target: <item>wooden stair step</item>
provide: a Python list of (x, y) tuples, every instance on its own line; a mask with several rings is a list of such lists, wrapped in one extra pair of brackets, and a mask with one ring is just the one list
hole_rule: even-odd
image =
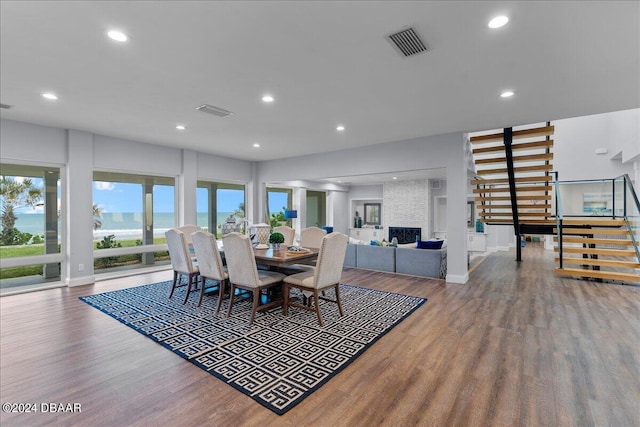
[[(524, 143), (512, 144), (512, 151), (529, 149), (533, 149), (542, 148), (547, 149), (553, 147), (554, 143), (554, 140), (550, 139), (546, 140)], [(473, 154), (481, 154), (499, 152), (504, 152), (504, 144), (499, 145), (474, 149), (472, 151)]]
[[(628, 231), (627, 229), (613, 228), (575, 228), (563, 227), (563, 234), (580, 235), (629, 235)], [(554, 229), (553, 232), (557, 234), (557, 229)]]
[(575, 225), (579, 226), (588, 225), (600, 227), (607, 226), (625, 226), (626, 224), (625, 219), (615, 219), (605, 218), (590, 217), (586, 218), (563, 218), (563, 225)]
[[(613, 256), (630, 257), (634, 257), (636, 254), (635, 250), (621, 249), (594, 248), (572, 247), (563, 247), (563, 253), (570, 253), (579, 254), (594, 255)], [(560, 252), (557, 246), (553, 248), (555, 252)]]
[[(573, 264), (582, 265), (599, 266), (615, 268), (625, 268), (636, 269), (640, 268), (640, 263), (632, 261), (615, 260), (586, 258), (564, 257), (562, 262), (565, 264)], [(559, 256), (554, 259), (559, 263)]]
[[(597, 244), (609, 245), (632, 246), (633, 242), (629, 239), (602, 238), (595, 238), (576, 236), (563, 236), (563, 242), (568, 243), (574, 243)], [(553, 240), (557, 243), (557, 236), (554, 236)]]
[[(549, 175), (542, 175), (540, 176), (519, 177), (515, 178), (515, 183), (529, 183), (546, 182), (553, 181), (553, 176)], [(479, 179), (475, 179), (471, 180), (471, 185), (480, 185), (503, 184), (508, 184), (509, 182), (508, 176), (507, 178)]]
[(640, 282), (640, 274), (614, 272), (610, 271), (578, 269), (556, 268), (556, 274), (560, 275), (569, 276), (587, 277), (605, 279), (625, 281), (636, 282)]
[[(548, 217), (552, 214), (542, 211), (544, 212), (518, 212), (519, 217)], [(485, 212), (487, 211), (479, 213), (479, 216), (483, 217), (500, 216), (511, 216), (513, 212)]]
[[(544, 165), (526, 166), (518, 167), (514, 167), (514, 173), (534, 172), (538, 172), (549, 171), (553, 170), (553, 165), (549, 164), (542, 164)], [(507, 168), (483, 169), (476, 171), (476, 175), (485, 175), (502, 174), (507, 173)]]
[[(500, 204), (494, 203), (486, 204), (482, 204), (478, 203), (480, 204), (476, 204), (476, 209), (479, 210), (504, 209), (511, 209), (511, 204)], [(548, 204), (522, 204), (518, 203), (518, 209), (543, 209), (541, 210), (547, 209), (551, 209), (552, 205)]]
[[(512, 139), (514, 140), (538, 137), (544, 137), (553, 135), (555, 129), (553, 125), (541, 127), (521, 130), (514, 130), (512, 133)], [(502, 142), (504, 139), (504, 132), (470, 137), (470, 142), (473, 144), (479, 144), (495, 142)]]
[[(516, 192), (529, 192), (538, 191), (545, 192), (550, 191), (554, 188), (552, 186), (540, 185), (538, 186), (516, 186)], [(476, 194), (496, 193), (505, 192), (509, 192), (511, 188), (507, 187), (494, 187), (492, 188), (475, 188), (471, 191)]]
[[(552, 195), (517, 195), (517, 200), (533, 201), (534, 200), (551, 200)], [(510, 196), (479, 196), (474, 198), (475, 201), (509, 201), (511, 200)]]
[[(520, 162), (542, 161), (549, 160), (553, 160), (553, 153), (544, 153), (542, 154), (536, 154), (517, 156), (513, 156), (513, 160), (514, 164)], [(488, 157), (490, 158), (475, 159), (475, 164), (478, 165), (485, 164), (506, 163), (506, 157)]]

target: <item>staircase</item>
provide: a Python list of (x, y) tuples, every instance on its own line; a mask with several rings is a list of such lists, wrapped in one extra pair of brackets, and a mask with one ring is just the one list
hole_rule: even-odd
[[(488, 224), (513, 225), (516, 235), (527, 233), (550, 233), (555, 222), (554, 215), (551, 210), (553, 176), (551, 176), (553, 155), (551, 151), (554, 142), (550, 137), (554, 131), (554, 126), (549, 124), (545, 126), (519, 130), (507, 128), (503, 132), (472, 137), (470, 141), (478, 178), (470, 182), (477, 187), (473, 190), (480, 220)], [(517, 202), (515, 206), (511, 202), (514, 198)]]
[[(604, 279), (640, 283), (640, 265), (629, 228), (625, 219), (616, 219), (591, 217), (583, 218), (565, 218), (562, 222), (562, 233), (554, 237), (557, 267), (555, 272), (559, 275), (594, 279)], [(562, 241), (558, 244), (559, 235)]]
[[(525, 234), (554, 234), (557, 267), (555, 273), (565, 276), (593, 279), (640, 283), (640, 251), (638, 247), (640, 238), (640, 206), (629, 177), (625, 175), (614, 179), (583, 181), (558, 181), (556, 172), (552, 171), (554, 125), (548, 123), (544, 126), (521, 129), (505, 128), (503, 132), (474, 136), (470, 140), (477, 177), (471, 181), (479, 219), (485, 224), (513, 226), (516, 237), (517, 260), (521, 262), (521, 236)], [(586, 216), (587, 193), (595, 191), (600, 202), (613, 204), (594, 214), (603, 214), (606, 210), (610, 216)], [(567, 209), (563, 218), (562, 200), (567, 197)]]

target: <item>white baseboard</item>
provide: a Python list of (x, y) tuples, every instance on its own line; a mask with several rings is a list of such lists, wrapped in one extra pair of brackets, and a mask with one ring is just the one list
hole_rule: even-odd
[(509, 251), (510, 250), (508, 246), (500, 246), (496, 247), (491, 247), (487, 248), (487, 251), (490, 252)]
[(65, 281), (66, 285), (70, 287), (80, 286), (95, 283), (95, 278), (92, 274), (91, 276), (84, 276), (71, 279), (67, 278)]
[(465, 275), (457, 275), (447, 274), (446, 277), (446, 282), (454, 283), (465, 284), (468, 282), (469, 277), (468, 273), (463, 274)]

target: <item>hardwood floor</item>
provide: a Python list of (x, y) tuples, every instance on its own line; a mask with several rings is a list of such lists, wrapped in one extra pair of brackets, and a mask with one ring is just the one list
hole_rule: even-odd
[(429, 301), (379, 341), (342, 372), (286, 414), (280, 417), (226, 384), (108, 316), (78, 300), (78, 296), (171, 279), (171, 271), (105, 281), (89, 286), (57, 289), (0, 298), (0, 395), (2, 403), (55, 403), (81, 403), (80, 413), (52, 413), (0, 414), (2, 426), (71, 425), (97, 425), (334, 426), (640, 426), (640, 287), (579, 281), (554, 275), (553, 253), (530, 244), (523, 251), (523, 263), (517, 264), (514, 253), (494, 253), (476, 266), (466, 286), (435, 280), (345, 268), (343, 283), (426, 297)]

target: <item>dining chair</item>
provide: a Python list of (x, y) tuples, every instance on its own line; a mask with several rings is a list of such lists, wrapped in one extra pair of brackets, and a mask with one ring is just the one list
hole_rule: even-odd
[(168, 230), (165, 234), (171, 262), (174, 272), (173, 283), (169, 298), (171, 298), (179, 283), (179, 276), (183, 274), (188, 276), (187, 290), (184, 301), (185, 305), (192, 290), (192, 284), (194, 284), (193, 290), (197, 290), (197, 278), (199, 274), (199, 270), (197, 265), (193, 260), (189, 252), (185, 234), (176, 228)]
[(295, 233), (295, 229), (292, 228), (288, 226), (280, 226), (273, 228), (273, 233), (278, 232), (282, 234), (283, 234), (285, 240), (284, 241), (283, 245), (286, 246), (290, 246), (294, 244)]
[(259, 270), (258, 271), (250, 238), (243, 234), (232, 232), (223, 237), (223, 246), (226, 259), (230, 285), (230, 299), (227, 316), (231, 316), (236, 288), (244, 289), (252, 292), (253, 303), (251, 316), (249, 323), (251, 325), (258, 310), (263, 310), (280, 305), (283, 301), (275, 301), (259, 306), (260, 297), (262, 290), (275, 286), (281, 283), (286, 276), (281, 273), (270, 271)]
[[(343, 313), (340, 298), (339, 288), (348, 240), (347, 236), (341, 233), (335, 232), (322, 238), (316, 268), (289, 276), (284, 279), (283, 289), (284, 299), (283, 309), (285, 316), (288, 315), (288, 308), (293, 307), (316, 312), (319, 324), (322, 328), (323, 322), (319, 307), (319, 299), (337, 303), (340, 317)], [(289, 294), (292, 287), (308, 293), (308, 303), (302, 305), (291, 299)], [(323, 291), (329, 288), (334, 288), (336, 300), (319, 295), (319, 291)]]
[(201, 230), (192, 234), (192, 239), (194, 251), (198, 262), (198, 266), (200, 273), (201, 282), (198, 306), (200, 306), (205, 292), (205, 285), (206, 279), (216, 282), (219, 287), (219, 293), (216, 312), (219, 312), (225, 291), (225, 284), (228, 278), (228, 274), (225, 270), (220, 252), (217, 245), (216, 236), (210, 233)]
[(313, 226), (312, 227), (308, 227), (301, 230), (300, 239), (300, 246), (304, 248), (320, 248), (321, 242), (324, 236), (328, 235), (327, 234), (326, 230)]
[(202, 228), (192, 224), (185, 224), (185, 225), (175, 228), (178, 230), (184, 233), (186, 242), (188, 246), (193, 244), (192, 243), (192, 234), (198, 231), (202, 231)]

